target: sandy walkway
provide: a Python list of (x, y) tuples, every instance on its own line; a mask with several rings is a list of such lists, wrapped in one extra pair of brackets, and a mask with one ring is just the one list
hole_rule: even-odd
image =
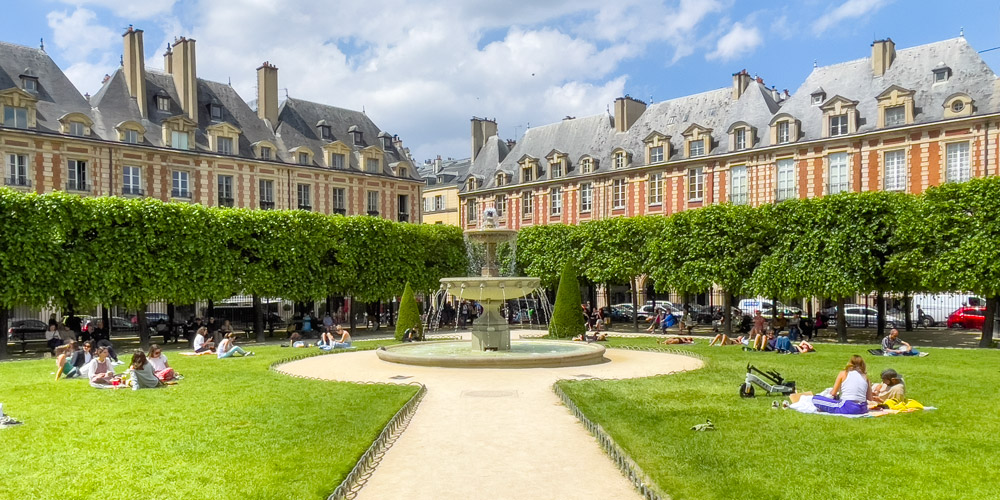
[(359, 493), (358, 499), (541, 499), (562, 498), (585, 499), (633, 499), (640, 498), (585, 428), (561, 403), (550, 387), (556, 380), (581, 377), (624, 378), (648, 376), (698, 368), (702, 362), (689, 357), (638, 351), (608, 350), (608, 363), (582, 367), (518, 369), (459, 369), (410, 366), (383, 362), (371, 351), (308, 358), (278, 367), (288, 373), (344, 381), (421, 382), (429, 390), (405, 432), (386, 453), (382, 462)]

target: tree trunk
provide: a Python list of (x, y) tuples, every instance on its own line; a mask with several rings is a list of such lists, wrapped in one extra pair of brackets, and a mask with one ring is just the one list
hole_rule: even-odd
[(167, 303), (167, 325), (169, 330), (174, 337), (176, 342), (177, 336), (176, 311), (176, 306), (172, 303)]
[(102, 304), (101, 309), (101, 316), (103, 323), (108, 335), (109, 341), (113, 330), (110, 320), (110, 313), (109, 308)]
[(909, 291), (903, 293), (903, 307), (904, 311), (905, 331), (913, 331), (913, 324), (911, 310), (911, 306), (912, 298)]
[(847, 323), (845, 313), (846, 298), (841, 297), (837, 299), (837, 331), (839, 342), (843, 343), (847, 343)]
[(149, 349), (150, 341), (150, 336), (146, 314), (147, 304), (143, 304), (138, 308), (137, 315), (137, 324), (139, 331), (140, 346), (143, 351), (147, 351)]
[(771, 299), (771, 314), (772, 320), (776, 319), (778, 317), (777, 312), (777, 299), (773, 297)]
[(633, 314), (633, 319), (634, 329), (639, 332), (638, 313), (638, 292), (637, 288), (638, 278), (633, 278), (630, 283), (632, 291), (631, 296), (632, 296)]
[(1000, 301), (1000, 296), (994, 296), (988, 298), (986, 302), (985, 319), (983, 325), (983, 329), (979, 347), (983, 348), (987, 348), (991, 347), (993, 341), (995, 318), (997, 310), (997, 306)]
[(253, 321), (253, 326), (256, 337), (257, 343), (262, 343), (266, 340), (261, 299), (258, 295), (252, 295)]
[(346, 308), (346, 312), (348, 316), (349, 320), (350, 327), (350, 331), (355, 331), (356, 327), (356, 320), (353, 309), (355, 304), (355, 300), (354, 300), (353, 296), (349, 296), (349, 307)]
[(723, 304), (723, 333), (727, 336), (732, 336), (733, 327), (732, 322), (732, 316), (731, 311), (732, 307), (733, 295), (728, 291), (724, 291)]
[(9, 340), (8, 336), (9, 312), (6, 306), (0, 305), (0, 360), (7, 359), (8, 355), (7, 346)]
[(885, 336), (886, 318), (886, 305), (884, 291), (879, 290), (876, 297), (877, 319), (877, 338), (880, 339)]
[(210, 300), (209, 299), (207, 306), (206, 317), (209, 318), (214, 317), (214, 309), (215, 309), (214, 305), (214, 301)]

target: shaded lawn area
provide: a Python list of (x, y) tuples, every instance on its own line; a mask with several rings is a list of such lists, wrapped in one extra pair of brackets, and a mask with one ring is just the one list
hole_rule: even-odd
[[(53, 381), (54, 359), (0, 363), (0, 399), (5, 413), (26, 424), (0, 430), (0, 498), (43, 499), (141, 498), (146, 499), (324, 499), (339, 484), (396, 411), (417, 391), (415, 386), (365, 385), (293, 378), (267, 369), (274, 361), (317, 351), (313, 350), (258, 346), (254, 357), (217, 360), (214, 356), (186, 357), (168, 351), (169, 363), (186, 378), (172, 387), (136, 391), (92, 389), (83, 379)], [(362, 350), (387, 343), (356, 342)]]
[[(679, 347), (705, 356), (707, 365), (700, 370), (673, 375), (618, 381), (562, 381), (561, 387), (590, 419), (600, 424), (635, 460), (661, 490), (676, 499), (741, 499), (814, 498), (833, 499), (892, 498), (1000, 498), (1000, 351), (992, 350), (927, 349), (931, 354), (925, 358), (875, 357), (866, 352), (871, 346), (818, 345), (819, 352), (802, 355), (744, 352), (737, 346), (711, 347), (699, 339), (699, 345)], [(861, 354), (866, 360), (870, 380), (876, 381), (883, 369), (892, 367), (902, 374), (907, 384), (907, 396), (938, 410), (874, 418), (848, 419), (769, 408), (780, 396), (762, 396), (744, 401), (737, 395), (749, 362), (764, 370), (776, 370), (803, 390), (818, 392), (832, 385), (839, 370), (843, 369), (852, 354)], [(624, 345), (655, 347), (655, 339), (611, 339), (609, 347)], [(689, 428), (710, 418), (719, 430), (712, 432), (693, 432)]]

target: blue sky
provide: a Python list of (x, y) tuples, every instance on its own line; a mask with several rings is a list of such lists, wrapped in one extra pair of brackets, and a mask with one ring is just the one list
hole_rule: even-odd
[[(547, 0), (499, 2), (492, 0), (384, 0), (380, 2), (317, 2), (313, 0), (145, 0), (123, 8), (118, 0), (1, 0), (0, 7), (6, 19), (0, 40), (34, 46), (44, 37), (46, 49), (82, 92), (96, 93), (102, 76), (118, 68), (122, 32), (130, 23), (144, 30), (147, 66), (161, 69), (164, 46), (177, 35), (198, 39), (198, 76), (232, 84), (247, 101), (255, 98), (255, 68), (266, 59), (279, 66), (279, 83), (291, 96), (366, 111), (381, 128), (401, 136), (418, 162), (439, 155), (456, 158), (469, 156), (468, 120), (472, 115), (497, 118), (501, 137), (518, 138), (527, 128), (557, 121), (563, 117), (604, 113), (615, 97), (628, 94), (640, 99), (658, 101), (731, 85), (731, 74), (744, 68), (780, 89), (795, 91), (812, 69), (813, 62), (826, 65), (868, 56), (873, 39), (891, 37), (899, 49), (954, 37), (962, 30), (973, 48), (984, 50), (1000, 46), (1000, 3), (993, 1), (942, 2), (938, 1), (807, 0), (769, 3), (731, 0)], [(981, 54), (995, 72), (1000, 68), (1000, 49)]]

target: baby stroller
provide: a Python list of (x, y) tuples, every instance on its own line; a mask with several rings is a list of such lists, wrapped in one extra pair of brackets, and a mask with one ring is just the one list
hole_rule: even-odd
[(740, 387), (739, 393), (741, 398), (750, 398), (755, 397), (753, 384), (766, 391), (766, 395), (777, 394), (788, 395), (795, 392), (795, 381), (786, 381), (777, 371), (769, 371), (765, 372), (758, 369), (752, 365), (748, 363), (745, 381)]

